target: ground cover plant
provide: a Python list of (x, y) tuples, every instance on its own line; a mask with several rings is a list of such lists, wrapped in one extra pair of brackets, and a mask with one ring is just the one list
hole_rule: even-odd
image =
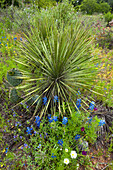
[[(35, 11), (38, 16), (31, 13), (31, 23), (26, 28), (23, 26), (22, 30), (18, 32), (14, 31), (11, 26), (12, 32), (10, 32), (1, 25), (0, 35), (1, 61), (1, 66), (3, 66), (1, 70), (0, 109), (1, 114), (0, 117), (1, 121), (0, 126), (0, 144), (1, 148), (0, 153), (1, 154), (0, 163), (1, 169), (75, 169), (97, 169), (113, 168), (112, 160), (113, 144), (113, 123), (113, 105), (113, 83), (112, 78), (113, 74), (112, 57), (112, 46), (110, 50), (108, 45), (102, 45), (103, 41), (102, 39), (104, 30), (106, 36), (111, 44), (112, 39), (108, 35), (112, 36), (112, 28), (106, 28), (106, 24), (102, 15), (98, 16), (88, 16), (84, 15), (82, 19), (81, 14), (77, 14), (72, 6), (67, 1), (51, 9)], [(19, 28), (18, 23), (14, 21), (17, 26)], [(103, 153), (106, 158), (102, 157)], [(86, 19), (90, 18), (90, 22)], [(99, 160), (100, 156), (103, 159)], [(51, 15), (51, 21), (49, 19)]]

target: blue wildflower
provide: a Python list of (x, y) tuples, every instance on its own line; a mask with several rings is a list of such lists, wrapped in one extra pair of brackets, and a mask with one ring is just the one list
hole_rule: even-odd
[(7, 40), (8, 42), (8, 39)]
[(56, 121), (54, 122), (58, 121), (57, 117), (58, 118), (57, 116), (53, 116), (53, 121)]
[(22, 38), (19, 39), (22, 41)]
[(41, 144), (39, 144), (37, 148), (40, 148), (41, 146)]
[(17, 40), (17, 37), (15, 37), (14, 40)]
[(27, 147), (29, 145), (25, 144), (24, 143), (24, 147)]
[(50, 123), (54, 121), (53, 120), (52, 118), (49, 118), (49, 121)]
[(91, 123), (92, 121), (92, 117), (88, 117), (89, 120), (86, 122)]
[(90, 103), (89, 110), (93, 111), (95, 106), (95, 102), (93, 101)]
[(6, 36), (5, 37), (6, 39)]
[(30, 127), (30, 129), (28, 126), (26, 132), (28, 132), (28, 134), (32, 135), (31, 132), (31, 130), (34, 128)]
[(7, 147), (5, 153), (9, 152), (8, 151), (8, 148)]
[(36, 120), (35, 122), (37, 123), (40, 119), (40, 117), (39, 116), (35, 116)]
[(77, 96), (79, 94), (80, 94), (82, 93), (78, 90)]
[(1, 41), (0, 43), (1, 45)]
[(51, 114), (48, 114), (47, 118), (49, 118), (47, 119), (51, 118)]
[(75, 138), (77, 141), (80, 137), (81, 136), (77, 134), (75, 137)]
[(19, 137), (22, 139), (22, 136)]
[(58, 144), (62, 146), (63, 146), (63, 140), (61, 139), (62, 140), (58, 140)]
[(36, 117), (36, 121), (35, 121), (37, 125), (37, 127), (40, 127), (40, 121), (41, 123), (40, 118), (39, 116), (34, 116)]
[(62, 122), (62, 124), (66, 125), (67, 121), (68, 123), (68, 118), (67, 117), (63, 117)]
[(38, 132), (34, 131), (34, 135), (35, 134)]
[(16, 137), (14, 134), (14, 138), (17, 138), (17, 134)]
[(3, 36), (2, 38), (4, 38)]
[(45, 106), (47, 102), (47, 97), (45, 97), (47, 96), (43, 97), (43, 102)]
[(4, 45), (7, 46), (7, 45), (8, 44)]
[(57, 156), (54, 156), (53, 152), (51, 157), (53, 158)]
[(58, 103), (58, 96), (57, 95), (55, 96), (54, 97), (53, 101), (56, 102), (57, 101)]
[[(77, 99), (76, 105), (78, 109), (81, 107), (81, 99)], [(77, 109), (76, 108), (76, 110), (77, 110)]]
[(99, 126), (104, 126), (102, 125), (106, 124), (105, 120), (100, 120), (98, 127)]

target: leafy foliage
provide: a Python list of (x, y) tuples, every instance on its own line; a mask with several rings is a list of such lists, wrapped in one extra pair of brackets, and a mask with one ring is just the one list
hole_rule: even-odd
[(105, 3), (97, 3), (97, 0), (83, 0), (83, 1), (80, 6), (81, 10), (81, 11), (86, 12), (86, 13), (91, 15), (96, 12), (99, 13), (108, 13), (106, 12), (110, 11), (110, 5), (109, 4), (104, 2)]

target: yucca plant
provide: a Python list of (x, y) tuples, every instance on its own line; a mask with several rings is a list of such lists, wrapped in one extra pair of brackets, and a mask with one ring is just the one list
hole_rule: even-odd
[[(35, 116), (38, 109), (38, 115), (40, 115), (40, 119), (44, 113), (44, 117), (47, 113), (48, 109), (51, 111), (51, 115), (55, 113), (57, 109), (61, 115), (65, 114), (64, 104), (67, 104), (68, 111), (72, 114), (71, 108), (72, 104), (78, 110), (76, 103), (78, 88), (82, 89), (80, 97), (82, 102), (83, 103), (81, 107), (86, 110), (84, 106), (87, 105), (86, 99), (82, 91), (86, 89), (91, 92), (93, 92), (92, 87), (92, 82), (94, 81), (95, 75), (97, 71), (94, 65), (95, 60), (91, 54), (92, 52), (92, 45), (93, 39), (88, 30), (85, 30), (81, 24), (77, 20), (75, 25), (69, 25), (64, 28), (63, 23), (59, 31), (54, 20), (52, 25), (46, 23), (45, 32), (46, 38), (38, 27), (31, 27), (31, 31), (25, 36), (27, 41), (24, 45), (20, 41), (19, 46), (19, 51), (18, 49), (19, 57), (15, 61), (23, 65), (24, 70), (20, 70), (23, 76), (19, 78), (24, 79), (24, 85), (15, 88), (18, 89), (23, 89), (24, 93), (22, 102), (25, 102), (29, 100), (34, 96), (37, 95), (39, 96), (32, 105), (37, 102), (33, 116)], [(38, 100), (43, 99), (42, 105), (40, 107)], [(87, 97), (88, 101), (91, 102)]]

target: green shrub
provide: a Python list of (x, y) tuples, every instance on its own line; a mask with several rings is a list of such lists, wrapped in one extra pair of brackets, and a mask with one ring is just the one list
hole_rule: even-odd
[(83, 2), (82, 2), (80, 7), (81, 11), (86, 12), (86, 13), (91, 15), (95, 12), (99, 12), (99, 7), (100, 9), (99, 3), (98, 5), (97, 0), (83, 0)]
[(99, 4), (100, 6), (100, 13), (104, 13), (102, 14), (107, 13), (109, 12), (111, 8), (109, 4), (107, 3), (101, 3)]
[(105, 19), (105, 20), (108, 24), (113, 18), (113, 14), (110, 12), (109, 12), (104, 15)]
[(86, 13), (91, 15), (96, 12), (97, 13), (108, 13), (106, 12), (110, 11), (111, 8), (109, 4), (104, 2), (105, 3), (97, 3), (97, 0), (83, 0), (83, 1), (80, 6), (81, 11), (86, 12)]

